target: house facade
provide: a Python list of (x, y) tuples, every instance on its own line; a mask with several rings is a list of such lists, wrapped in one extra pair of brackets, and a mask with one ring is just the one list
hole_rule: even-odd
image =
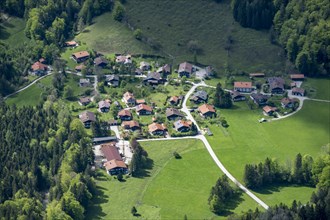
[(117, 116), (123, 121), (129, 121), (133, 119), (132, 115), (130, 111), (126, 109), (122, 109), (124, 110), (119, 111)]
[(305, 96), (305, 90), (301, 88), (296, 88), (298, 87), (292, 89), (292, 95), (299, 96)]
[(83, 124), (84, 124), (85, 128), (90, 128), (92, 123), (96, 121), (96, 118), (94, 113), (92, 112), (86, 111), (82, 113), (79, 116), (80, 119)]
[(252, 92), (254, 88), (252, 86), (252, 82), (234, 82), (234, 91), (242, 92), (244, 93), (248, 93)]
[(164, 136), (167, 130), (165, 126), (162, 124), (157, 123), (153, 123), (149, 125), (148, 128), (150, 134), (153, 135)]
[(208, 98), (208, 93), (205, 91), (201, 90), (199, 91), (198, 91), (191, 96), (190, 101), (194, 101), (192, 102), (197, 103), (207, 102)]
[(285, 91), (284, 87), (285, 85), (285, 80), (283, 78), (279, 77), (271, 77), (267, 79), (267, 83), (269, 84), (269, 92), (271, 92), (273, 94), (283, 94)]
[(130, 120), (132, 121), (126, 121), (122, 122), (122, 124), (121, 125), (123, 129), (134, 131), (142, 129), (141, 128), (138, 122), (136, 121)]
[(239, 92), (237, 91), (232, 91), (230, 92), (232, 100), (232, 101), (236, 102), (238, 101), (242, 101), (246, 100), (246, 97)]
[(79, 51), (81, 52), (77, 52), (72, 54), (72, 58), (78, 63), (80, 63), (88, 59), (89, 59), (90, 55), (87, 51)]
[(83, 97), (79, 98), (79, 99), (78, 103), (82, 106), (87, 106), (90, 102), (91, 104), (91, 98), (89, 97)]
[(110, 103), (106, 101), (103, 100), (98, 103), (98, 108), (99, 112), (100, 112), (104, 113), (109, 112), (110, 108)]
[(149, 106), (145, 104), (140, 104), (136, 107), (136, 111), (138, 115), (151, 115), (152, 113), (152, 108)]
[(118, 87), (119, 85), (119, 76), (117, 75), (111, 74), (113, 75), (106, 75), (106, 81), (109, 86)]
[(133, 94), (134, 93), (131, 93), (127, 91), (128, 92), (124, 93), (123, 98), (124, 102), (128, 105), (131, 106), (135, 106), (136, 104), (136, 100)]
[(172, 108), (167, 108), (165, 113), (168, 120), (175, 120), (183, 118), (184, 116), (178, 109)]
[(79, 86), (82, 87), (87, 87), (91, 86), (90, 79), (86, 78), (83, 78), (79, 80)]
[(250, 95), (250, 97), (253, 101), (253, 102), (259, 106), (265, 105), (266, 104), (268, 100), (268, 96), (258, 93), (254, 93)]
[(181, 77), (185, 76), (189, 78), (191, 75), (193, 71), (193, 65), (187, 62), (183, 62), (185, 63), (181, 63), (179, 66), (178, 73), (180, 77)]
[(190, 121), (178, 120), (174, 122), (174, 127), (176, 131), (181, 132), (189, 132), (191, 130), (192, 122)]
[(202, 117), (207, 118), (212, 118), (217, 116), (216, 111), (212, 105), (206, 104), (204, 104), (198, 107), (198, 111)]
[(113, 175), (123, 174), (127, 174), (128, 173), (128, 169), (126, 164), (122, 161), (121, 160), (117, 160), (113, 159), (115, 160), (108, 161), (105, 163), (104, 164), (105, 169), (107, 170), (108, 174)]

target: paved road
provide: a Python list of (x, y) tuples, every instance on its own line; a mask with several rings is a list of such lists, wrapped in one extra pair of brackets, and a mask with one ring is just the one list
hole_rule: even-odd
[(16, 91), (15, 92), (8, 95), (3, 98), (6, 99), (9, 97), (19, 93), (25, 90), (37, 82), (46, 77), (53, 74), (53, 72), (48, 72), (47, 74), (43, 76), (36, 79), (26, 86)]

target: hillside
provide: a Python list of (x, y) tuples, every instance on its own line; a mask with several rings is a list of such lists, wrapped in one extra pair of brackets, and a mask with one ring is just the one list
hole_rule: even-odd
[[(269, 33), (265, 31), (257, 31), (250, 29), (241, 27), (233, 18), (230, 6), (229, 1), (223, 1), (223, 3), (216, 3), (210, 0), (201, 0), (181, 1), (164, 0), (160, 1), (148, 0), (142, 1), (134, 0), (130, 0), (125, 4), (128, 23), (135, 28), (140, 28), (145, 36), (160, 44), (163, 51), (174, 56), (174, 62), (178, 63), (185, 60), (194, 60), (194, 54), (187, 49), (188, 41), (195, 40), (202, 51), (197, 56), (197, 61), (204, 64), (209, 64), (213, 65), (219, 69), (223, 68), (226, 63), (232, 68), (247, 71), (280, 70), (284, 70), (284, 57), (282, 49), (280, 47), (270, 44)], [(225, 48), (230, 46), (229, 53)]]

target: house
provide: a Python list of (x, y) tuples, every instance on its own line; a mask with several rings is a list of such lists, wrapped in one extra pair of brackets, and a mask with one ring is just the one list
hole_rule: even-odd
[(103, 67), (107, 66), (109, 62), (108, 61), (105, 57), (101, 56), (94, 59), (94, 65), (96, 66)]
[(136, 100), (136, 102), (137, 105), (143, 104), (147, 104), (146, 103), (145, 99), (140, 99)]
[(172, 105), (178, 105), (183, 98), (182, 96), (173, 96), (169, 99), (169, 103)]
[(144, 80), (143, 79), (144, 83), (151, 85), (157, 85), (162, 83), (165, 81), (161, 78), (161, 74), (157, 72), (149, 72), (147, 75), (147, 76)]
[(128, 105), (131, 106), (135, 106), (136, 102), (136, 100), (133, 94), (134, 93), (131, 93), (127, 91), (128, 92), (124, 93), (123, 98), (124, 102)]
[(198, 111), (199, 111), (202, 117), (206, 118), (210, 117), (211, 118), (216, 116), (216, 111), (212, 105), (206, 104), (204, 104), (198, 107)]
[(106, 81), (109, 86), (118, 87), (119, 85), (119, 76), (117, 75), (111, 74), (113, 75), (106, 75)]
[(164, 77), (164, 75), (168, 75), (171, 74), (171, 66), (169, 64), (165, 64), (165, 65), (159, 68), (158, 68), (157, 72), (163, 75)]
[(122, 121), (128, 121), (132, 120), (133, 117), (132, 116), (131, 112), (129, 110), (125, 109), (124, 109), (120, 111), (119, 111), (117, 115), (119, 119), (120, 118)]
[(109, 174), (111, 175), (126, 174), (128, 173), (128, 169), (126, 164), (123, 161), (119, 160), (114, 160), (116, 159), (108, 161), (105, 164), (104, 162), (104, 166), (108, 173)]
[(246, 100), (246, 97), (239, 92), (237, 91), (232, 91), (230, 92), (232, 99), (232, 101), (236, 102), (238, 101), (242, 101)]
[(66, 43), (65, 41), (65, 46), (68, 47), (74, 47), (78, 46), (78, 43), (75, 41), (67, 41)]
[(272, 107), (267, 105), (263, 107), (263, 110), (264, 114), (269, 115), (267, 116), (272, 116), (277, 110), (277, 108), (276, 107)]
[(79, 51), (81, 52), (77, 52), (72, 54), (72, 58), (78, 63), (82, 62), (88, 59), (89, 59), (90, 55), (87, 51)]
[(291, 80), (298, 81), (303, 81), (305, 77), (304, 78), (304, 74), (291, 74), (290, 76)]
[(250, 97), (254, 102), (256, 104), (260, 106), (264, 105), (266, 104), (268, 100), (268, 96), (258, 93), (254, 93), (250, 95)]
[(289, 98), (283, 98), (281, 101), (281, 106), (284, 108), (290, 108), (294, 107), (294, 100)]
[(191, 130), (192, 122), (190, 121), (178, 120), (174, 122), (174, 127), (176, 131), (181, 132), (187, 132)]
[(87, 87), (91, 85), (90, 80), (91, 79), (83, 78), (79, 80), (79, 86), (82, 87)]
[(185, 63), (181, 63), (179, 66), (178, 72), (180, 77), (187, 76), (185, 77), (190, 77), (191, 73), (192, 75), (193, 69), (193, 65), (187, 62), (183, 62)]
[(109, 112), (110, 108), (110, 103), (106, 101), (103, 100), (99, 102), (98, 105), (98, 110), (103, 113)]
[(196, 69), (195, 76), (198, 79), (204, 79), (210, 77), (212, 74), (212, 68), (209, 66), (205, 68), (200, 68)]
[(78, 102), (81, 106), (85, 106), (89, 104), (91, 101), (90, 97), (83, 97), (79, 98)]
[(140, 104), (136, 107), (136, 111), (138, 115), (148, 115), (152, 114), (152, 108), (149, 106), (144, 104)]
[(143, 71), (147, 71), (151, 69), (151, 65), (147, 62), (143, 61), (139, 63), (141, 64), (140, 65), (139, 68)]
[(109, 126), (118, 126), (119, 124), (118, 120), (112, 119), (111, 118), (108, 122)]
[(32, 65), (31, 66), (32, 74), (37, 76), (41, 76), (46, 74), (48, 69), (48, 66), (39, 61), (36, 62)]
[(80, 119), (83, 124), (84, 124), (85, 128), (89, 128), (91, 127), (91, 123), (95, 122), (96, 120), (95, 114), (92, 112), (86, 111), (82, 113), (79, 116)]
[(291, 89), (297, 86), (296, 82), (291, 82), (290, 85)]
[(79, 64), (81, 65), (77, 65), (75, 68), (75, 69), (77, 72), (81, 72), (82, 70), (86, 68), (87, 67), (83, 64)]
[(297, 88), (293, 88), (292, 91), (292, 95), (299, 96), (305, 96), (305, 90), (301, 88), (295, 87)]
[(102, 144), (101, 145), (100, 150), (103, 155), (106, 159), (108, 161), (115, 160), (122, 161), (122, 158), (119, 152), (117, 147), (116, 146), (116, 142), (108, 142), (110, 143)]
[(184, 116), (178, 109), (172, 108), (167, 108), (165, 113), (168, 120), (174, 120), (183, 118)]
[(155, 135), (165, 135), (165, 133), (167, 129), (164, 124), (154, 123), (153, 123), (149, 125), (148, 128), (150, 134)]
[(280, 77), (271, 77), (267, 79), (267, 83), (269, 84), (269, 91), (274, 94), (280, 94), (284, 93), (285, 89), (284, 91), (285, 80)]
[(202, 90), (198, 91), (190, 98), (190, 101), (192, 101), (196, 103), (207, 102), (208, 98), (208, 95), (206, 91)]
[(134, 73), (136, 74), (134, 75), (142, 75), (143, 73), (143, 72), (140, 68), (136, 68)]
[(234, 91), (242, 92), (244, 93), (248, 93), (252, 92), (254, 88), (252, 86), (252, 82), (234, 82)]
[(250, 78), (257, 77), (263, 77), (266, 75), (263, 73), (251, 73), (249, 74)]
[(125, 55), (127, 56), (121, 55), (117, 56), (116, 55), (116, 59), (115, 62), (119, 64), (131, 64), (132, 62), (131, 55)]
[(136, 121), (130, 120), (132, 121), (123, 121), (121, 125), (123, 128), (124, 129), (133, 131), (138, 130), (142, 129), (141, 128), (138, 122)]

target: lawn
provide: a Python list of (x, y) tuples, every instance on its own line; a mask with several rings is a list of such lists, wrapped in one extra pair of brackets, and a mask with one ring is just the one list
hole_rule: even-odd
[[(284, 58), (283, 51), (277, 46), (271, 44), (269, 38), (269, 33), (266, 31), (258, 31), (251, 29), (241, 27), (233, 18), (229, 0), (218, 3), (214, 1), (207, 1), (193, 0), (187, 1), (159, 0), (147, 0), (143, 1), (135, 0), (130, 0), (125, 5), (128, 22), (135, 28), (140, 28), (145, 36), (149, 37), (154, 44), (159, 44), (161, 49), (167, 54), (172, 55), (175, 64), (188, 60), (192, 61), (195, 59), (193, 54), (188, 49), (187, 45), (189, 41), (194, 40), (201, 49), (201, 53), (196, 56), (198, 62), (214, 66), (218, 71), (223, 69), (226, 63), (230, 68), (248, 71), (283, 70), (284, 66)], [(230, 37), (232, 40), (231, 48), (229, 52), (224, 49)]]
[(92, 48), (89, 48), (86, 44), (82, 44), (75, 48), (66, 48), (62, 54), (61, 53), (61, 58), (65, 60), (67, 63), (67, 67), (69, 67), (69, 69), (74, 70), (74, 68), (78, 65), (71, 57), (73, 53), (82, 51), (86, 50), (88, 51)]
[[(217, 218), (214, 214), (209, 211), (207, 203), (207, 199), (211, 188), (215, 183), (216, 179), (222, 174), (204, 148), (202, 142), (194, 140), (173, 141), (141, 142), (142, 146), (146, 149), (152, 162), (152, 168), (148, 170), (144, 176), (140, 178), (129, 178), (124, 182), (120, 182), (106, 175), (104, 171), (99, 171), (99, 176), (96, 180), (99, 192), (98, 196), (94, 199), (95, 204), (88, 209), (87, 218), (100, 219), (131, 219), (132, 217), (130, 210), (132, 206), (136, 206), (139, 214), (145, 219), (181, 219), (186, 213), (188, 218), (201, 219)], [(231, 212), (239, 213), (243, 210), (253, 209), (257, 206), (255, 202), (243, 194), (239, 200), (240, 204), (232, 204)], [(181, 161), (174, 159), (172, 155), (173, 151), (179, 152), (182, 157)]]
[(76, 40), (86, 43), (88, 47), (99, 52), (106, 54), (116, 53), (149, 54), (156, 54), (150, 47), (143, 43), (135, 39), (131, 30), (122, 23), (115, 21), (110, 13), (104, 13), (104, 14), (94, 19), (92, 25), (85, 28), (83, 32), (76, 36)]
[(330, 100), (330, 78), (325, 78), (321, 79), (315, 78), (306, 78), (304, 82), (303, 83), (302, 87), (305, 88), (308, 97), (313, 98), (319, 99)]
[[(263, 117), (261, 109), (250, 111), (244, 102), (237, 104), (235, 110), (221, 110), (221, 116), (225, 117), (229, 125), (228, 129), (221, 128), (214, 125), (209, 126), (214, 135), (207, 138), (218, 156), (229, 171), (242, 182), (245, 163), (258, 163), (262, 161), (267, 157), (278, 159), (282, 163), (292, 161), (297, 153), (305, 154), (309, 154), (315, 158), (320, 154), (321, 147), (329, 143), (330, 126), (329, 123), (330, 118), (329, 113), (330, 104), (312, 101), (305, 101), (303, 109), (294, 115), (286, 119), (267, 123), (258, 123), (257, 120)], [(260, 194), (261, 198), (266, 200), (272, 197), (272, 201), (290, 202), (292, 199), (299, 198), (306, 201), (310, 196), (311, 189), (308, 190), (304, 187), (296, 187), (292, 194), (285, 194), (290, 188), (285, 187), (278, 192), (270, 190), (273, 195), (265, 194)]]
[(47, 90), (51, 85), (52, 81), (52, 76), (49, 76), (41, 80), (25, 90), (21, 92), (6, 99), (6, 103), (12, 105), (10, 104), (14, 104), (18, 107), (27, 106), (34, 106), (38, 104), (41, 100), (41, 94)]
[(28, 40), (28, 39), (25, 35), (24, 31), (25, 27), (25, 23), (24, 19), (13, 17), (9, 17), (7, 21), (6, 22), (0, 23), (0, 41), (4, 42), (9, 45), (15, 45), (21, 44)]

